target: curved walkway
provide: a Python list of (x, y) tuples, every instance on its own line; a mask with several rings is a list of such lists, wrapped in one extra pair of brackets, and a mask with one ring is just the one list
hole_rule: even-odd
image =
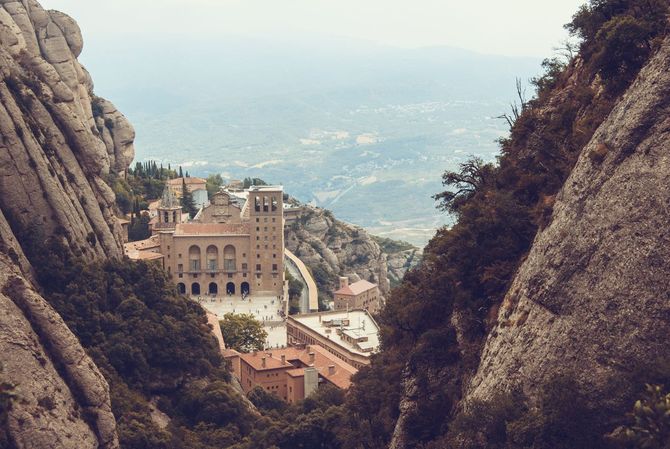
[(288, 249), (285, 249), (285, 253), (288, 269), (294, 277), (297, 271), (297, 273), (306, 287), (307, 293), (304, 288), (301, 304), (301, 313), (315, 312), (318, 311), (318, 292), (316, 284), (311, 274), (304, 263)]

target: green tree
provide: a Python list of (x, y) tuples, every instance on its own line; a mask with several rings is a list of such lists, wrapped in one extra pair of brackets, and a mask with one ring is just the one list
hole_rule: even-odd
[(149, 215), (145, 212), (133, 218), (129, 227), (128, 233), (128, 237), (129, 241), (138, 241), (146, 239), (151, 236), (151, 232), (149, 226), (150, 219)]
[(223, 184), (223, 179), (220, 174), (212, 174), (214, 175), (209, 175), (206, 181), (206, 187), (208, 194), (210, 198), (219, 191)]
[[(6, 424), (8, 412), (11, 410), (12, 404), (16, 398), (15, 385), (11, 383), (0, 380), (0, 447), (9, 447), (8, 437), (5, 433)], [(1, 362), (0, 365), (0, 374), (2, 373), (3, 369)]]
[(182, 192), (181, 205), (184, 212), (188, 213), (191, 219), (198, 213), (198, 209), (196, 205), (192, 194), (188, 188), (185, 182), (184, 178), (182, 178)]
[(632, 448), (649, 449), (667, 449), (670, 439), (670, 394), (658, 385), (646, 385), (646, 390), (642, 398), (636, 402), (630, 415), (632, 423), (619, 429), (614, 434), (614, 438)]
[(266, 339), (268, 335), (264, 329), (261, 322), (254, 318), (253, 314), (235, 314), (229, 313), (224, 315), (224, 319), (220, 321), (221, 330), (227, 347), (232, 348), (241, 352), (248, 352), (256, 350), (261, 350), (264, 348)]

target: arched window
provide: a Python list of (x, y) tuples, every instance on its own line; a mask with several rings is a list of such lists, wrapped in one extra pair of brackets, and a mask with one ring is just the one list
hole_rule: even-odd
[(248, 295), (250, 292), (250, 286), (248, 282), (243, 282), (241, 285), (241, 293), (244, 295)]
[(263, 198), (263, 210), (264, 212), (268, 212), (269, 210), (269, 205), (268, 198), (269, 197), (265, 196)]
[(189, 267), (191, 272), (196, 272), (200, 271), (201, 267), (201, 251), (199, 247), (194, 245), (189, 248)]
[(178, 286), (177, 284), (179, 294), (186, 294), (186, 287), (184, 283), (178, 283)]
[(278, 202), (276, 197), (272, 197), (271, 200), (272, 201), (271, 205), (271, 209), (273, 212), (277, 211), (278, 206)]
[(207, 249), (207, 270), (212, 271), (218, 270), (218, 249), (215, 245), (210, 245)]
[(214, 295), (214, 296), (218, 294), (218, 285), (214, 282), (213, 282), (209, 284), (209, 286), (208, 291), (210, 295)]
[(232, 272), (236, 271), (236, 251), (235, 247), (231, 245), (227, 245), (224, 249), (224, 270), (228, 272)]
[(226, 286), (226, 292), (228, 295), (232, 295), (235, 294), (236, 290), (235, 284), (233, 282), (229, 282)]
[(193, 283), (191, 287), (191, 294), (194, 295), (199, 295), (201, 294), (200, 285), (199, 283)]

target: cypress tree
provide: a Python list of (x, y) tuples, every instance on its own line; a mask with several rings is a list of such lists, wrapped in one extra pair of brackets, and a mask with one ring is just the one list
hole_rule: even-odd
[(190, 218), (192, 219), (198, 211), (192, 193), (188, 189), (185, 182), (185, 178), (182, 178), (182, 195), (181, 202), (182, 210), (188, 213)]

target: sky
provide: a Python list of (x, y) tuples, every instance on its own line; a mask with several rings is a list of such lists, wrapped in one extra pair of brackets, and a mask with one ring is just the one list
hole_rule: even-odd
[(60, 10), (75, 18), (83, 30), (85, 40), (109, 39), (119, 35), (150, 39), (165, 34), (188, 37), (192, 39), (233, 36), (323, 38), (340, 37), (365, 40), (389, 46), (408, 48), (435, 46), (451, 46), (489, 54), (546, 58), (567, 36), (563, 26), (585, 0), (293, 0), (40, 0), (45, 8)]

